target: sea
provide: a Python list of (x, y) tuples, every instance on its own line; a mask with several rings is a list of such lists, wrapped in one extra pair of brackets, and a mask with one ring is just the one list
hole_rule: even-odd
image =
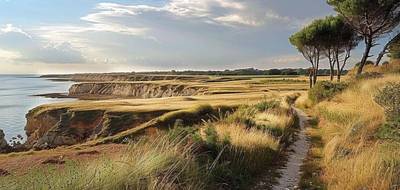
[(73, 99), (50, 98), (35, 96), (32, 95), (51, 93), (66, 93), (73, 82), (66, 81), (58, 82), (42, 78), (37, 75), (0, 75), (0, 128), (5, 132), (7, 142), (13, 137), (20, 135), (25, 139), (26, 139), (24, 128), (26, 124), (26, 120), (25, 116), (30, 109), (43, 104), (68, 101), (72, 101)]

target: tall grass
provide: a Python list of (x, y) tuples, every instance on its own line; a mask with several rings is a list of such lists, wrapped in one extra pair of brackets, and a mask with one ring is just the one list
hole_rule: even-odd
[(100, 159), (88, 164), (86, 163), (71, 163), (62, 168), (50, 168), (46, 167), (30, 172), (26, 175), (20, 176), (11, 176), (0, 179), (2, 189), (55, 189), (53, 190), (63, 189), (73, 190), (114, 189), (204, 189), (206, 182), (204, 179), (204, 174), (195, 159), (193, 152), (195, 149), (193, 144), (185, 143), (183, 139), (172, 140), (165, 136), (161, 136), (150, 141), (146, 140), (142, 140), (132, 145), (117, 159)]
[(400, 81), (400, 75), (388, 75), (383, 78), (365, 80), (352, 85), (345, 91), (331, 100), (323, 102), (317, 105), (316, 110), (320, 118), (320, 124), (325, 147), (323, 153), (323, 166), (324, 170), (323, 179), (326, 183), (328, 189), (344, 190), (349, 189), (398, 189), (400, 180), (400, 146), (399, 142), (385, 141), (376, 138), (376, 133), (385, 121), (385, 117), (383, 109), (374, 102), (373, 98), (379, 89), (389, 82)]

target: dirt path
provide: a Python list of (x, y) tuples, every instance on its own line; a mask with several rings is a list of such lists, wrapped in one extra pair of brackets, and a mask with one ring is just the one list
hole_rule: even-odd
[[(307, 123), (308, 119), (307, 115), (299, 109), (294, 109), (297, 113), (299, 118), (300, 130), (296, 135), (294, 142), (288, 147), (285, 160), (281, 163), (279, 168), (275, 171), (268, 172), (267, 176), (264, 181), (259, 182), (253, 189), (262, 190), (260, 189), (288, 190), (297, 189), (300, 181), (301, 175), (301, 167), (305, 158), (306, 158), (310, 145), (310, 144), (307, 138), (305, 127)], [(276, 178), (274, 177), (272, 176), (277, 176)]]

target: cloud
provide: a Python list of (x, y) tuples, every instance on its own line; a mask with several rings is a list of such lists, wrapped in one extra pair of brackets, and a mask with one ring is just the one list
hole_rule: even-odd
[[(294, 1), (290, 0), (273, 1), (261, 0), (168, 0), (163, 3), (150, 4), (118, 3), (102, 3), (94, 4), (92, 9), (87, 13), (68, 23), (52, 23), (39, 22), (28, 25), (22, 28), (9, 24), (0, 27), (0, 56), (14, 62), (33, 63), (42, 65), (59, 65), (58, 68), (66, 68), (74, 63), (75, 69), (81, 68), (86, 71), (93, 68), (105, 69), (118, 68), (122, 71), (127, 68), (134, 70), (206, 69), (223, 69), (249, 67), (267, 68), (274, 67), (289, 67), (292, 63), (296, 65), (306, 65), (302, 59), (294, 55), (295, 51), (288, 42), (287, 37), (317, 14), (313, 10), (326, 14), (326, 9), (315, 9), (321, 5), (311, 0)], [(288, 10), (288, 4), (301, 8), (311, 6), (310, 10), (305, 13), (296, 9)]]
[(25, 35), (27, 37), (31, 38), (31, 36), (21, 29), (17, 27), (15, 27), (11, 24), (7, 24), (2, 28), (0, 28), (0, 35), (2, 34), (11, 33), (11, 32), (15, 33), (19, 33)]
[[(96, 6), (96, 8), (99, 12), (93, 13), (81, 18), (83, 20), (95, 23), (102, 23), (106, 22), (107, 18), (114, 17), (135, 16), (146, 13), (153, 12), (166, 13), (176, 18), (186, 18), (197, 19), (203, 22), (231, 26), (239, 25), (252, 26), (260, 26), (268, 20), (269, 13), (264, 10), (266, 10), (265, 3), (263, 4), (263, 0), (242, 1), (236, 0), (197, 0), (193, 1), (183, 0), (171, 0), (163, 6), (158, 7), (145, 5), (125, 5), (113, 3), (101, 3)], [(264, 5), (260, 7), (259, 5)]]
[(42, 39), (37, 36), (33, 36), (29, 34), (23, 30), (10, 24), (6, 24), (3, 28), (0, 28), (0, 49), (3, 51), (0, 51), (0, 56), (7, 57), (9, 61), (20, 62), (31, 62), (54, 63), (80, 63), (85, 62), (85, 60), (79, 51), (74, 49), (70, 44), (66, 42), (58, 44)]
[(290, 54), (288, 55), (282, 55), (273, 57), (268, 60), (272, 62), (272, 63), (279, 64), (284, 64), (289, 65), (293, 63), (302, 62), (304, 62), (304, 58), (300, 55), (296, 54), (292, 55)]
[[(112, 3), (100, 3), (96, 5), (92, 13), (80, 18), (82, 24), (68, 25), (44, 25), (35, 30), (36, 34), (42, 38), (57, 44), (68, 43), (74, 49), (79, 49), (86, 59), (91, 62), (122, 63), (128, 63), (140, 66), (149, 65), (160, 68), (179, 66), (190, 63), (194, 68), (201, 64), (203, 68), (230, 61), (234, 64), (259, 56), (263, 51), (258, 49), (265, 38), (273, 36), (264, 31), (269, 30), (269, 25), (289, 25), (297, 20), (287, 16), (282, 16), (275, 11), (269, 8), (265, 0), (195, 0), (191, 1), (185, 0), (171, 0), (160, 6), (135, 5)], [(249, 29), (245, 34), (241, 29)], [(256, 29), (258, 33), (254, 33), (251, 29)], [(214, 34), (226, 34), (221, 36)]]
[(12, 51), (1, 49), (0, 50), (0, 59), (4, 62), (8, 62), (12, 61), (21, 57), (21, 54), (18, 52)]

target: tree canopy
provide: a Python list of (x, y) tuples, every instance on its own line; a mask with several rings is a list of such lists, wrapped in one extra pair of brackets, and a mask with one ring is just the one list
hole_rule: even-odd
[(369, 56), (372, 47), (376, 45), (376, 39), (380, 38), (383, 35), (391, 32), (395, 27), (399, 25), (400, 21), (400, 0), (327, 0), (328, 4), (334, 7), (334, 8), (357, 33), (364, 38), (365, 48), (363, 56), (357, 73), (360, 75)]
[[(334, 65), (337, 64), (337, 72), (338, 80), (340, 80), (340, 76), (348, 59), (350, 56), (350, 51), (355, 47), (356, 47), (360, 39), (351, 26), (347, 24), (342, 16), (328, 16), (327, 18), (314, 20), (312, 23), (290, 37), (291, 44), (295, 46), (311, 64), (311, 65), (316, 74), (319, 67), (319, 60), (325, 58), (329, 59), (331, 75), (331, 80), (333, 80), (334, 70)], [(316, 81), (316, 76), (314, 76), (314, 84)]]
[(395, 39), (391, 45), (389, 47), (389, 56), (394, 59), (400, 59), (400, 36), (396, 38)]
[(312, 22), (312, 23), (290, 37), (289, 40), (292, 45), (296, 47), (299, 52), (309, 61), (311, 65), (310, 76), (310, 88), (316, 83), (317, 79), (317, 73), (319, 68), (319, 64), (322, 54), (323, 46), (321, 43), (323, 36), (320, 35), (320, 31), (322, 27), (322, 20), (316, 20)]

